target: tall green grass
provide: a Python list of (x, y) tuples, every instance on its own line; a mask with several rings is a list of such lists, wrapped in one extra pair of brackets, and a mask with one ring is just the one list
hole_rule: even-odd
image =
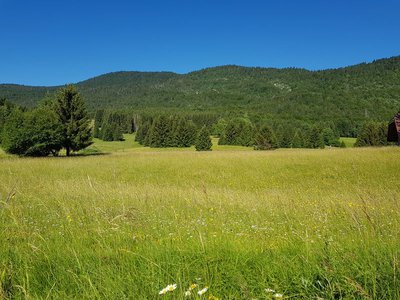
[[(7, 156), (0, 159), (0, 298), (52, 299), (181, 299), (191, 283), (196, 283), (201, 288), (210, 287), (200, 299), (208, 299), (210, 295), (222, 299), (271, 299), (274, 294), (264, 290), (270, 288), (287, 298), (324, 299), (400, 299), (399, 265), (400, 253), (400, 184), (398, 179), (400, 148), (388, 148), (350, 149), (252, 151), (217, 151), (200, 153), (192, 151), (146, 151), (124, 148), (109, 155), (65, 158), (20, 158)], [(158, 294), (163, 287), (177, 283), (177, 289), (162, 296)], [(197, 287), (189, 299), (199, 298)]]

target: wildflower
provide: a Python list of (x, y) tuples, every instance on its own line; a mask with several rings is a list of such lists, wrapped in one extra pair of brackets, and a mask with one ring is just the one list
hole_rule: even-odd
[(189, 292), (190, 291), (194, 289), (199, 285), (196, 284), (191, 284), (189, 288)]
[(172, 291), (176, 289), (177, 288), (177, 284), (171, 284), (173, 285), (169, 285), (166, 287), (168, 291)]
[(283, 298), (283, 294), (277, 293), (276, 292), (273, 296), (276, 298)]
[(201, 296), (207, 292), (208, 288), (209, 287), (207, 287), (203, 288), (202, 290), (200, 290), (197, 292), (199, 296)]
[(165, 288), (163, 288), (159, 293), (159, 295), (163, 295), (167, 293), (168, 290)]
[(264, 292), (271, 293), (275, 293), (275, 290), (268, 288), (264, 290), (266, 291)]
[(187, 297), (191, 296), (191, 291), (189, 290), (184, 293), (185, 297)]
[(167, 287), (163, 288), (159, 293), (159, 295), (163, 295), (167, 293), (167, 292), (171, 292), (175, 290), (177, 288), (177, 284), (169, 284), (171, 285), (167, 285)]

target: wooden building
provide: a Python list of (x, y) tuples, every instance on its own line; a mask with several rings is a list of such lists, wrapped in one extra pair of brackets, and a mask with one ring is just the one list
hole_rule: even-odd
[(400, 112), (394, 116), (393, 120), (389, 125), (388, 130), (387, 141), (390, 142), (397, 142), (400, 147)]

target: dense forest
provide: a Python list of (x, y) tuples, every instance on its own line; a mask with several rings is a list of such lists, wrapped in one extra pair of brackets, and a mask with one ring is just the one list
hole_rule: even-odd
[[(183, 114), (215, 114), (217, 118), (222, 117), (228, 118), (246, 115), (255, 123), (290, 121), (299, 121), (311, 124), (320, 121), (333, 121), (339, 129), (341, 135), (355, 136), (354, 128), (361, 127), (366, 120), (388, 121), (400, 106), (400, 56), (343, 68), (319, 71), (291, 68), (282, 69), (229, 66), (209, 68), (183, 75), (167, 72), (119, 72), (102, 75), (76, 84), (77, 89), (86, 100), (89, 112), (94, 115), (96, 109), (102, 108), (111, 109), (129, 109), (138, 113), (152, 113), (160, 111)], [(3, 84), (0, 88), (0, 97), (4, 97), (13, 103), (28, 107), (32, 107), (60, 87), (37, 87)]]

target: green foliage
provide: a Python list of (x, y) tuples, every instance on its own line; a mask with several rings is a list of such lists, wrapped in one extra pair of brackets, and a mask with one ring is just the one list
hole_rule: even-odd
[(11, 103), (4, 98), (0, 98), (0, 145), (2, 141), (2, 134), (4, 126), (9, 116), (15, 107), (15, 105)]
[(297, 129), (294, 134), (293, 139), (292, 137), (291, 147), (294, 148), (303, 148), (307, 147), (308, 143), (308, 141), (305, 136), (300, 129)]
[(174, 131), (173, 138), (173, 146), (176, 147), (188, 147), (192, 146), (195, 142), (196, 141), (197, 129), (194, 123), (190, 120), (186, 120), (185, 118), (181, 118), (178, 122), (178, 123)]
[(209, 127), (203, 126), (200, 130), (197, 137), (196, 141), (195, 146), (196, 151), (210, 151), (212, 146), (212, 142), (210, 136), (210, 132), (208, 128)]
[(124, 132), (128, 134), (133, 133), (136, 129), (137, 115), (134, 115), (131, 111), (127, 110), (106, 110), (100, 109), (96, 111), (94, 118), (94, 136), (101, 139), (105, 141), (122, 141)]
[(99, 109), (101, 110), (96, 110), (96, 112), (94, 118), (94, 127), (93, 136), (96, 138), (100, 138), (101, 136), (101, 128), (103, 120), (104, 113), (104, 109)]
[(387, 144), (387, 123), (383, 122), (377, 122), (371, 121), (365, 123), (360, 132), (355, 143), (355, 147), (374, 146), (383, 146)]
[(77, 151), (85, 148), (92, 143), (92, 130), (90, 126), (90, 122), (83, 99), (74, 86), (68, 85), (58, 91), (54, 104), (54, 109), (58, 117), (58, 119), (62, 127), (62, 145), (66, 150), (66, 155), (69, 156), (71, 151)]
[(309, 132), (309, 136), (308, 143), (309, 141), (308, 147), (311, 148), (324, 148), (325, 144), (324, 143), (324, 138), (322, 132), (321, 134), (321, 129), (319, 126), (313, 125), (315, 126), (312, 126)]
[(255, 135), (254, 142), (254, 149), (257, 150), (270, 150), (274, 149), (278, 146), (275, 134), (269, 126), (262, 126)]
[(329, 127), (327, 127), (323, 129), (321, 134), (323, 139), (324, 145), (331, 146), (339, 147), (340, 145), (339, 136), (335, 134), (335, 132)]
[(5, 151), (12, 154), (17, 154), (23, 156), (46, 156), (50, 154), (57, 155), (61, 148), (62, 140), (62, 128), (58, 121), (58, 117), (49, 107), (41, 107), (29, 112), (23, 112), (17, 108), (12, 112), (5, 125), (3, 133), (3, 141), (2, 145)]
[[(210, 116), (213, 120), (212, 114), (225, 118), (239, 117), (247, 113), (253, 124), (258, 126), (266, 121), (296, 120), (312, 124), (318, 122), (334, 122), (340, 136), (356, 137), (360, 124), (368, 120), (387, 121), (400, 106), (400, 85), (398, 84), (400, 71), (400, 56), (339, 69), (319, 71), (309, 71), (302, 69), (249, 68), (236, 66), (225, 66), (206, 69), (182, 75), (171, 73), (120, 72), (107, 74), (78, 83), (77, 88), (88, 101), (88, 106), (93, 113), (98, 109), (113, 109), (130, 108), (139, 113), (145, 112), (174, 114), (191, 113), (202, 113)], [(5, 97), (18, 104), (32, 107), (49, 92), (55, 92), (59, 87), (30, 87), (14, 85), (0, 85), (0, 95)], [(198, 126), (202, 126), (194, 118), (190, 118)]]
[(146, 144), (151, 147), (157, 148), (172, 147), (173, 145), (173, 134), (174, 134), (172, 125), (173, 125), (172, 119), (162, 115), (154, 119), (153, 123), (148, 133), (148, 137), (146, 139)]
[(213, 135), (220, 137), (225, 133), (228, 123), (224, 118), (220, 118), (217, 123), (216, 122), (213, 126)]
[(140, 144), (144, 144), (144, 142), (148, 133), (150, 129), (151, 125), (149, 121), (142, 123), (139, 127), (136, 133), (135, 137), (135, 141), (139, 142)]
[(99, 138), (100, 138), (105, 141), (122, 141), (123, 139), (123, 133), (126, 133), (130, 133), (126, 131), (124, 132), (123, 130), (123, 126), (126, 125), (126, 119), (122, 117), (118, 114), (114, 112), (108, 112), (103, 115), (101, 127), (98, 129), (99, 133)]
[(235, 145), (248, 146), (252, 146), (255, 128), (249, 119), (245, 118), (236, 118), (231, 120), (230, 120), (226, 126), (225, 131), (222, 135), (219, 141), (219, 145)]

